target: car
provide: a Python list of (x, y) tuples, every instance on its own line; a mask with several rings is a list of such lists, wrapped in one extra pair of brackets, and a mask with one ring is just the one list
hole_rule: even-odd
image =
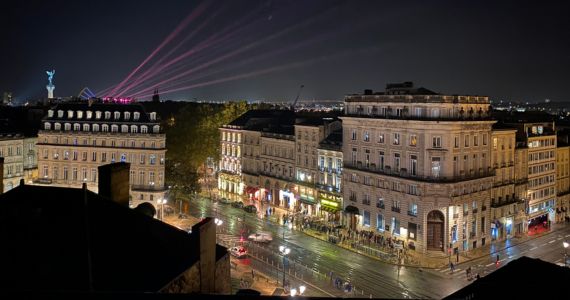
[(246, 212), (252, 213), (256, 213), (257, 211), (257, 209), (255, 205), (248, 205), (243, 208)]
[(249, 235), (248, 239), (255, 242), (267, 242), (265, 243), (271, 242), (273, 238), (272, 237), (271, 233), (263, 232), (259, 232), (261, 233), (256, 233)]
[(220, 203), (225, 204), (231, 204), (232, 202), (232, 201), (224, 197), (225, 198), (221, 198), (219, 201)]
[(244, 247), (240, 246), (236, 246), (229, 249), (230, 254), (236, 257), (237, 258), (242, 258), (247, 256), (247, 251)]
[(243, 202), (239, 201), (236, 201), (231, 204), (233, 206), (231, 207), (239, 208), (243, 208), (244, 205)]

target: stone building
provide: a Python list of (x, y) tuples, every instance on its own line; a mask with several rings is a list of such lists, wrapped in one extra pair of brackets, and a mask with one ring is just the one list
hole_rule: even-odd
[(342, 184), (343, 158), (342, 147), (342, 128), (328, 135), (319, 145), (317, 150), (318, 156), (318, 166), (319, 170), (317, 187), (318, 191), (318, 202), (320, 206), (321, 213), (327, 222), (337, 225), (341, 223), (342, 212), (343, 207)]
[(480, 230), (480, 216), (484, 213), (479, 208), (488, 207), (493, 181), (493, 172), (490, 162), (490, 138), (492, 125), (496, 122), (490, 119), (489, 98), (480, 96), (442, 95), (424, 88), (414, 88), (412, 83), (407, 82), (402, 84), (389, 84), (384, 92), (373, 93), (370, 89), (363, 94), (345, 96), (345, 115), (341, 117), (343, 124), (343, 149), (344, 165), (343, 196), (347, 225), (353, 229), (377, 232), (404, 241), (410, 247), (422, 252), (430, 250), (447, 252), (451, 247), (456, 251), (466, 251), (481, 244), (487, 233)]
[(568, 143), (568, 135), (562, 136), (559, 135), (557, 139), (556, 158), (556, 190), (557, 194), (556, 209), (556, 215), (555, 222), (564, 222), (570, 217), (570, 213), (568, 210), (570, 206), (570, 146)]
[(236, 125), (225, 125), (220, 129), (221, 143), (221, 155), (219, 163), (218, 184), (219, 196), (235, 201), (240, 201), (244, 191), (243, 184), (241, 179), (242, 163), (242, 154), (243, 144), (242, 133), (240, 127)]
[(162, 131), (156, 112), (146, 113), (140, 104), (89, 103), (81, 102), (79, 103), (61, 103), (51, 108), (42, 122), (42, 128), (39, 132), (37, 145), (39, 178), (35, 183), (69, 187), (77, 187), (85, 183), (90, 190), (97, 191), (97, 166), (114, 162), (127, 162), (131, 164), (130, 177), (131, 205), (136, 206), (143, 202), (148, 202), (158, 207), (158, 200), (165, 197), (165, 135)]

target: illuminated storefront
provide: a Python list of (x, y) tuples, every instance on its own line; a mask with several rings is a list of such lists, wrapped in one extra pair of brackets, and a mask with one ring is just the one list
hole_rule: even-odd
[(342, 208), (342, 197), (334, 194), (323, 192), (319, 192), (318, 195), (320, 206), (321, 215), (326, 221), (331, 223), (340, 224), (340, 219), (341, 215), (340, 212)]

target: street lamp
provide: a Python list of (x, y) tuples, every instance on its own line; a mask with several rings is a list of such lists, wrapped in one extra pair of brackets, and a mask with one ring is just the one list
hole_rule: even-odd
[(297, 290), (296, 288), (291, 289), (290, 294), (293, 297), (297, 295), (297, 291), (301, 297), (304, 292), (306, 288), (304, 285), (302, 285), (300, 286), (298, 291)]
[(564, 246), (564, 266), (566, 267), (569, 265), (565, 262), (568, 260), (568, 254), (567, 249), (568, 251), (568, 246), (570, 246), (570, 245), (567, 241), (563, 241), (565, 242), (562, 242), (562, 246)]
[(283, 287), (285, 287), (285, 261), (286, 255), (288, 255), (290, 253), (291, 249), (284, 246), (280, 246), (279, 249), (280, 252), (283, 256)]

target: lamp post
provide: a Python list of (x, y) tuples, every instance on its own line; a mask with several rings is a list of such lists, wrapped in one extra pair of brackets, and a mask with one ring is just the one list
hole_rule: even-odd
[(285, 262), (286, 254), (287, 256), (290, 252), (290, 249), (284, 246), (280, 246), (279, 249), (280, 252), (283, 256), (283, 287), (285, 287)]
[(307, 288), (303, 285), (301, 285), (298, 290), (295, 288), (291, 289), (290, 294), (293, 297), (297, 295), (297, 292), (301, 297), (306, 289)]
[(570, 246), (570, 245), (567, 241), (563, 241), (565, 242), (562, 242), (562, 246), (564, 246), (564, 266), (566, 267), (569, 265), (566, 262), (568, 258), (568, 254), (567, 249), (568, 251), (568, 246)]

